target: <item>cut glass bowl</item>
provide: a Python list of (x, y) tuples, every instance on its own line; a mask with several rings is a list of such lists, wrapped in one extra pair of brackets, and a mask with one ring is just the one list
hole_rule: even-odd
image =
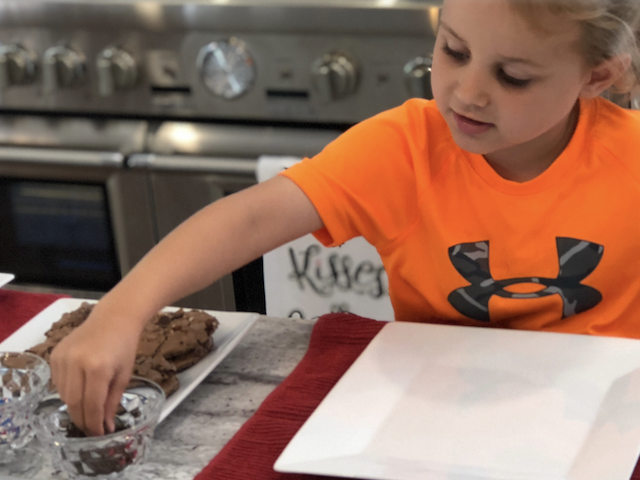
[(99, 480), (108, 479), (123, 479), (132, 474), (136, 466), (144, 462), (165, 398), (163, 390), (155, 383), (139, 377), (133, 377), (122, 396), (119, 411), (115, 418), (116, 432), (100, 436), (85, 437), (72, 423), (66, 407), (57, 394), (51, 395), (43, 400), (37, 410), (38, 416), (37, 428), (38, 436), (46, 451), (51, 454), (54, 467), (65, 472), (69, 478), (78, 480), (85, 479)]
[(50, 376), (49, 366), (43, 359), (30, 353), (0, 352), (0, 474), (23, 474), (38, 468), (41, 464), (41, 460), (38, 450), (29, 445), (34, 436), (33, 422), (35, 409), (46, 393)]

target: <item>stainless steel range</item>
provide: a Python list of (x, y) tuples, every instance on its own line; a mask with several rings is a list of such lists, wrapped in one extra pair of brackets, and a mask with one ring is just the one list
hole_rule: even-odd
[[(255, 164), (261, 155), (312, 156), (352, 124), (417, 96), (430, 98), (430, 66), (440, 1), (376, 0), (269, 0), (151, 1), (6, 0), (0, 3), (0, 197), (0, 270), (16, 273), (15, 286), (99, 296), (125, 274), (149, 249), (180, 222), (210, 202), (255, 183)], [(259, 260), (182, 302), (195, 307), (264, 311)]]

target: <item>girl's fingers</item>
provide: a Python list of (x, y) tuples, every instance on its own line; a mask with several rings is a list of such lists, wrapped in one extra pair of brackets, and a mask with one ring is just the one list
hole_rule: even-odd
[(109, 391), (109, 384), (112, 382), (109, 376), (101, 372), (92, 372), (92, 374), (87, 376), (85, 383), (83, 405), (84, 422), (85, 428), (82, 430), (91, 435), (104, 435), (105, 407)]
[(60, 361), (55, 353), (50, 356), (51, 380), (54, 386), (58, 392), (64, 392), (66, 375), (65, 374), (65, 363)]
[(75, 405), (69, 408), (69, 414), (74, 415), (73, 411), (81, 401), (81, 393), (77, 393), (83, 391), (84, 386), (81, 386), (79, 390), (73, 390), (74, 382), (70, 378), (72, 375), (68, 367), (69, 363), (54, 350), (50, 358), (51, 376), (53, 383), (63, 402), (68, 405)]
[(114, 419), (123, 394), (129, 381), (129, 376), (122, 373), (117, 374), (111, 383), (106, 400), (104, 413), (105, 423), (109, 434), (115, 431)]
[(81, 430), (86, 431), (84, 404), (84, 396), (86, 389), (86, 377), (82, 369), (68, 365), (64, 375), (59, 393), (62, 400), (67, 406), (67, 410), (72, 420)]

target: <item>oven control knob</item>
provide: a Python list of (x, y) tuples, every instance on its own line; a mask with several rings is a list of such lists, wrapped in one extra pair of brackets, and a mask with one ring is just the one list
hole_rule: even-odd
[(419, 98), (432, 99), (433, 95), (431, 85), (431, 74), (432, 60), (431, 58), (419, 56), (408, 62), (404, 68), (404, 72), (407, 86), (409, 93), (412, 98)]
[(83, 55), (70, 47), (64, 46), (56, 46), (46, 50), (43, 59), (43, 80), (45, 92), (52, 93), (60, 89), (71, 88), (80, 84), (85, 80), (86, 72), (86, 63)]
[(344, 98), (354, 93), (357, 87), (359, 76), (358, 68), (355, 60), (343, 53), (328, 53), (317, 59), (312, 66), (312, 72), (313, 86), (320, 101), (325, 103)]
[(23, 85), (31, 83), (35, 80), (36, 74), (36, 66), (37, 58), (35, 53), (17, 44), (0, 45), (0, 90), (4, 90), (13, 85)]
[(138, 69), (136, 61), (131, 54), (122, 49), (114, 47), (110, 47), (103, 50), (98, 56), (96, 63), (98, 78), (99, 95), (104, 96), (110, 96), (118, 90), (126, 90), (135, 86), (138, 76)]
[(248, 93), (252, 88), (256, 78), (256, 69), (255, 62), (248, 49), (247, 44), (238, 38), (233, 37), (226, 40), (212, 42), (200, 49), (196, 62), (203, 83), (207, 90), (216, 97), (225, 100), (234, 100)]

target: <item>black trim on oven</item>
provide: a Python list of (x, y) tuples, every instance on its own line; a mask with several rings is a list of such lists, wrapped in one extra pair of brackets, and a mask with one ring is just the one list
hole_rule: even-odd
[(264, 284), (263, 262), (263, 258), (260, 257), (232, 273), (236, 307), (236, 311), (251, 312), (266, 314), (266, 304)]

